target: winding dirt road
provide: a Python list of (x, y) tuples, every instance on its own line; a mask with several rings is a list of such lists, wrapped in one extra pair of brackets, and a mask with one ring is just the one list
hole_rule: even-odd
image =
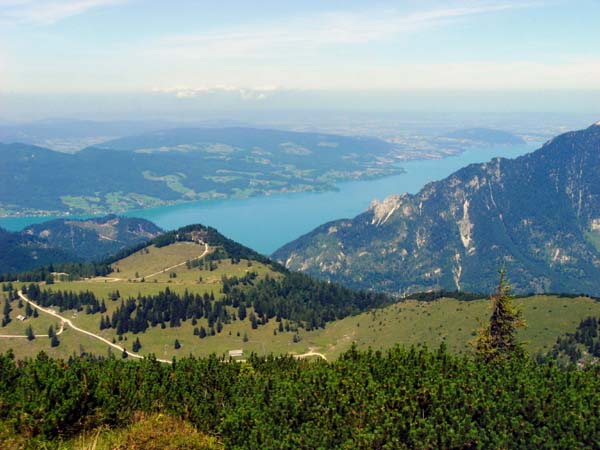
[[(63, 324), (61, 328), (61, 333), (64, 328), (65, 323), (73, 330), (89, 336), (102, 342), (122, 352), (125, 351), (130, 356), (139, 359), (143, 359), (146, 357), (126, 350), (122, 347), (98, 335), (78, 327), (74, 325), (72, 321), (61, 316), (52, 310), (41, 307), (29, 299), (19, 290), (18, 294), (21, 299), (42, 312), (48, 314), (61, 320)], [(157, 361), (164, 363), (171, 364), (171, 361), (162, 359), (157, 359)]]
[[(58, 335), (63, 333), (65, 323), (73, 330), (91, 337), (100, 341), (111, 347), (116, 349), (121, 352), (125, 351), (131, 357), (143, 360), (144, 356), (131, 352), (101, 336), (78, 327), (70, 320), (62, 316), (50, 309), (44, 308), (38, 305), (23, 294), (22, 291), (18, 291), (18, 294), (21, 299), (40, 311), (44, 313), (52, 316), (61, 320), (61, 327), (57, 334)], [(136, 280), (147, 279), (174, 269), (184, 265), (188, 262), (187, 260), (183, 262), (146, 276), (137, 278)], [(199, 256), (190, 260), (191, 261), (197, 260), (205, 257), (209, 251), (209, 247), (207, 243), (204, 243), (205, 248), (203, 253)], [(24, 335), (0, 335), (0, 338), (28, 338)], [(108, 277), (102, 280), (113, 282), (120, 281), (122, 280), (119, 278), (114, 278)], [(163, 363), (171, 364), (172, 361), (157, 358), (156, 360)]]

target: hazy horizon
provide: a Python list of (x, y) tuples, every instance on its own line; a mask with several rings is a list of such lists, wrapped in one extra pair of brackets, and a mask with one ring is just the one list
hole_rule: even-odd
[(187, 0), (167, 3), (153, 0), (0, 0), (0, 120), (26, 120), (58, 117), (93, 119), (181, 119), (234, 118), (249, 112), (290, 111), (411, 112), (547, 112), (600, 115), (600, 27), (600, 2), (585, 0), (574, 5), (566, 0), (512, 1), (485, 0), (423, 1), (332, 1), (280, 2), (266, 0), (249, 4), (240, 0), (220, 4)]

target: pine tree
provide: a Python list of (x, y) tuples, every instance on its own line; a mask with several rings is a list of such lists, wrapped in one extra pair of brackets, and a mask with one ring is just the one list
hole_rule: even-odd
[(174, 347), (176, 350), (182, 347), (181, 346), (181, 345), (177, 338), (174, 343)]
[(251, 313), (250, 316), (251, 325), (252, 329), (257, 329), (258, 327), (257, 319), (255, 314), (253, 313)]
[(51, 324), (48, 330), (48, 336), (49, 338), (53, 338), (55, 335), (53, 324), (52, 326)]
[(26, 335), (28, 340), (31, 341), (35, 339), (35, 335), (31, 326), (30, 324), (26, 329)]
[(2, 326), (4, 326), (11, 322), (10, 316), (11, 308), (8, 298), (6, 298), (5, 301), (3, 310), (4, 318), (3, 316)]
[(522, 311), (515, 308), (512, 304), (511, 286), (507, 280), (504, 269), (500, 270), (500, 278), (496, 294), (492, 295), (492, 312), (489, 323), (487, 325), (480, 327), (477, 338), (474, 345), (477, 353), (480, 358), (486, 361), (508, 359), (515, 356), (521, 356), (525, 353), (522, 345), (518, 343), (516, 333), (518, 328), (525, 326), (525, 322), (522, 317)]
[(132, 348), (133, 352), (138, 353), (142, 346), (138, 338), (137, 337), (133, 344)]
[(51, 347), (56, 347), (60, 345), (60, 342), (56, 334), (54, 334), (51, 339)]
[(241, 303), (239, 307), (238, 316), (240, 320), (244, 320), (245, 319), (247, 314), (246, 307), (244, 303)]

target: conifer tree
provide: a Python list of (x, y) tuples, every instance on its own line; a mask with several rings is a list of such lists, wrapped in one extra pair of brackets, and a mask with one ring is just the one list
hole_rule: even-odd
[(137, 337), (133, 344), (132, 348), (133, 352), (138, 353), (142, 346), (138, 338)]
[(506, 278), (505, 269), (500, 270), (500, 277), (497, 292), (491, 296), (492, 306), (492, 313), (488, 324), (479, 328), (478, 336), (475, 342), (475, 347), (478, 357), (486, 361), (501, 360), (505, 360), (517, 356), (521, 356), (525, 353), (522, 346), (517, 340), (516, 332), (518, 328), (525, 326), (521, 311), (515, 308), (512, 303), (511, 287)]
[(26, 329), (26, 335), (28, 340), (31, 341), (35, 339), (35, 335), (31, 326), (30, 324)]
[(11, 308), (8, 298), (6, 298), (5, 301), (3, 310), (4, 318), (3, 316), (2, 326), (4, 326), (11, 322), (10, 316)]

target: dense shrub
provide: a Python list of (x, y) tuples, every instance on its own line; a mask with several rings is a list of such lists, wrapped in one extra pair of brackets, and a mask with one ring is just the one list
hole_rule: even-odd
[(202, 432), (219, 435), (227, 448), (592, 448), (600, 444), (600, 369), (593, 367), (585, 370), (561, 369), (554, 365), (539, 365), (528, 358), (517, 358), (499, 363), (487, 363), (438, 351), (394, 348), (387, 352), (360, 352), (353, 348), (334, 362), (296, 360), (290, 357), (252, 357), (245, 363), (232, 363), (212, 357), (200, 359), (184, 358), (169, 366), (152, 360), (137, 361), (114, 359), (75, 358), (68, 361), (54, 360), (42, 354), (35, 359), (17, 363), (10, 353), (0, 356), (0, 420), (21, 434), (39, 439), (70, 435), (98, 425), (124, 426), (138, 413), (166, 413), (190, 422)]

